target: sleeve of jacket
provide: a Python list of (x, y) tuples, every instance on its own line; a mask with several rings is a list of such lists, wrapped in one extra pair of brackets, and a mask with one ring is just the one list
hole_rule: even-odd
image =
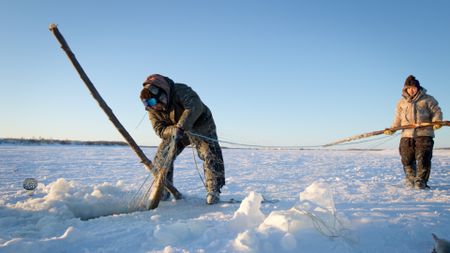
[(401, 126), (401, 100), (397, 103), (396, 108), (395, 114), (393, 122), (391, 126), (392, 128)]
[(163, 139), (172, 136), (174, 128), (175, 128), (174, 125), (168, 124), (168, 122), (162, 118), (161, 117), (161, 116), (155, 113), (150, 112), (149, 115), (150, 120), (152, 123), (153, 128), (155, 132), (159, 137)]
[(177, 94), (177, 99), (179, 103), (183, 106), (184, 110), (179, 119), (177, 125), (181, 127), (186, 131), (190, 131), (197, 120), (204, 111), (203, 103), (195, 91), (194, 91), (189, 87), (187, 87)]
[(429, 107), (432, 114), (432, 122), (438, 121), (442, 121), (443, 117), (443, 115), (438, 103), (437, 100), (430, 96), (430, 98)]

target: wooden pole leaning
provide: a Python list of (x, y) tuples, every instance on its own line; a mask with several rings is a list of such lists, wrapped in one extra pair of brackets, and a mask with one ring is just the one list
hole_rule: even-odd
[(402, 130), (407, 129), (419, 128), (428, 127), (436, 125), (446, 126), (450, 126), (450, 121), (436, 121), (434, 122), (424, 123), (407, 125), (391, 128), (387, 128), (383, 130), (379, 130), (371, 132), (356, 135), (343, 139), (324, 145), (323, 146), (323, 147), (327, 147), (343, 143), (352, 141), (382, 134), (387, 130), (394, 131)]
[[(177, 199), (181, 199), (182, 195), (171, 183), (163, 179), (157, 169), (155, 169), (151, 161), (146, 156), (142, 150), (119, 121), (110, 108), (106, 103), (97, 90), (79, 63), (66, 41), (62, 35), (59, 31), (56, 24), (50, 24), (49, 29), (54, 35), (60, 44), (62, 48), (66, 54), (93, 97), (106, 114), (109, 119), (124, 138), (128, 144), (139, 158), (141, 159), (141, 163), (143, 163), (145, 168), (151, 172), (154, 176), (155, 180), (159, 181), (164, 184), (165, 188)], [(160, 200), (161, 194), (156, 194), (157, 196), (153, 199), (150, 200), (150, 209), (155, 209), (158, 205)]]

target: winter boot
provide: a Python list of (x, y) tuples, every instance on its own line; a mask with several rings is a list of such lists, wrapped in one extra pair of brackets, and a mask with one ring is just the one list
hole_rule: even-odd
[(404, 169), (405, 177), (405, 185), (409, 187), (414, 187), (415, 177), (415, 168), (414, 170), (413, 166), (404, 166), (403, 169)]
[(415, 185), (414, 185), (416, 189), (424, 189), (429, 188), (426, 183), (422, 180), (418, 179), (420, 180), (416, 180), (415, 183)]
[(220, 199), (220, 193), (217, 191), (210, 191), (212, 192), (208, 192), (206, 198), (206, 203), (209, 205), (215, 204), (219, 203)]
[(417, 189), (420, 189), (429, 188), (427, 184), (430, 172), (430, 168), (429, 167), (427, 168), (420, 168), (422, 169), (418, 170), (417, 175), (415, 179), (415, 185)]
[(207, 194), (206, 199), (206, 203), (209, 205), (215, 204), (219, 202), (220, 200), (220, 188), (218, 188), (217, 183), (217, 179), (211, 170), (205, 170), (206, 184)]
[(405, 185), (410, 188), (414, 188), (414, 179), (406, 178), (405, 179)]

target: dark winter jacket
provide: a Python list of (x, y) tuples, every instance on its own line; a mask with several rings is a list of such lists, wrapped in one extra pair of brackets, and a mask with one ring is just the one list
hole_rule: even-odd
[(178, 126), (182, 128), (186, 131), (191, 131), (195, 133), (207, 136), (211, 129), (215, 129), (215, 124), (210, 110), (201, 100), (195, 91), (187, 85), (180, 83), (170, 83), (170, 89), (169, 102), (165, 111), (149, 110), (149, 116), (156, 134), (162, 138), (169, 138), (173, 133), (174, 129)]
[[(442, 113), (437, 101), (431, 96), (426, 93), (426, 89), (421, 88), (413, 98), (406, 92), (407, 86), (402, 91), (402, 97), (397, 104), (395, 116), (392, 127), (397, 127), (405, 125), (428, 123), (436, 121), (442, 121)], [(403, 130), (402, 137), (407, 137), (412, 138), (420, 136), (427, 136), (434, 137), (434, 132), (432, 126), (429, 127)]]

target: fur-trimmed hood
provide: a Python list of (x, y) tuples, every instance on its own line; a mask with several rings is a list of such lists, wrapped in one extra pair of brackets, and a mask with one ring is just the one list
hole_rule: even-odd
[(153, 85), (157, 87), (162, 89), (166, 94), (169, 98), (171, 91), (172, 87), (174, 82), (169, 78), (161, 75), (159, 74), (152, 74), (144, 81), (143, 85), (144, 87)]
[(408, 87), (406, 85), (402, 90), (402, 97), (408, 101), (409, 102), (413, 102), (418, 100), (423, 96), (427, 95), (427, 90), (425, 88), (421, 87), (414, 96), (411, 97), (408, 93), (407, 91)]

